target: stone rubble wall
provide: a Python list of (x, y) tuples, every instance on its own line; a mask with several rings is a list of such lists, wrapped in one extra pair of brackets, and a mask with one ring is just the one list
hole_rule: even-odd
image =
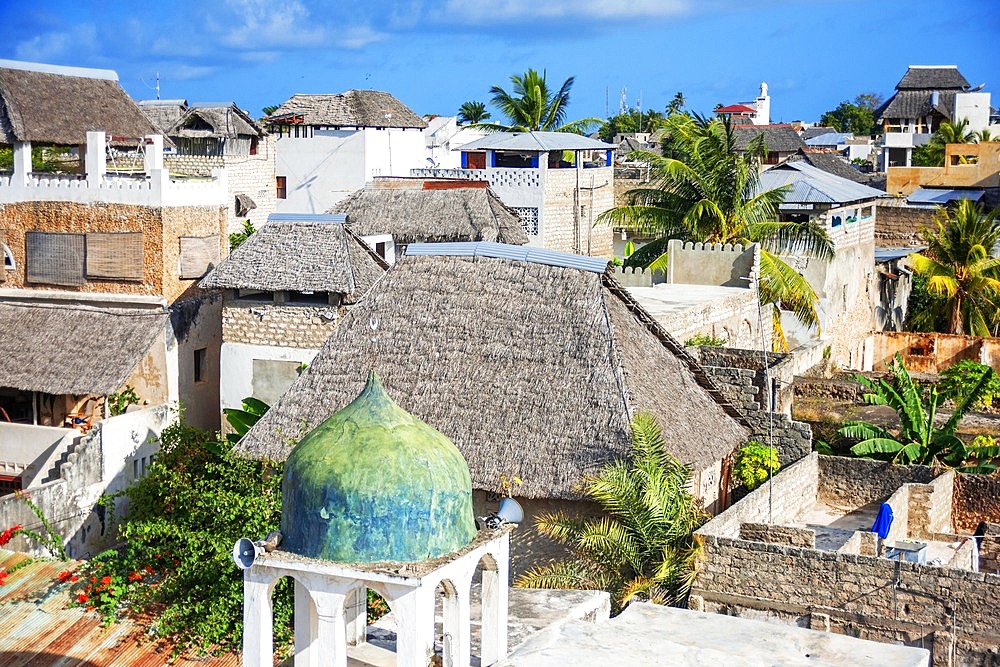
[(891, 205), (879, 204), (877, 207), (875, 233), (876, 244), (880, 247), (910, 247), (920, 244), (920, 230), (924, 228), (934, 228), (933, 219), (934, 209), (910, 207), (903, 205)]
[[(576, 201), (577, 169), (549, 169), (545, 171), (544, 184), (544, 209), (542, 224), (543, 246), (548, 249), (609, 258), (613, 255), (613, 231), (610, 225), (598, 222), (598, 216), (614, 206), (613, 168), (593, 168), (579, 171), (579, 202)], [(579, 205), (579, 248), (576, 229), (577, 218), (576, 205)], [(590, 190), (592, 178), (594, 190)]]
[(224, 342), (316, 349), (321, 347), (346, 311), (334, 306), (278, 305), (263, 302), (257, 303), (227, 301), (222, 313), (222, 333)]
[(815, 530), (790, 527), (757, 523), (741, 523), (740, 528), (739, 539), (743, 540), (776, 544), (780, 544), (808, 548), (815, 548)]

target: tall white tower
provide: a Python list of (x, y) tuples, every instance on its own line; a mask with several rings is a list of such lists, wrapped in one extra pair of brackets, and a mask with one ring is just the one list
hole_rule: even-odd
[(757, 113), (753, 119), (754, 125), (768, 125), (770, 122), (770, 98), (768, 94), (768, 85), (763, 81), (760, 85), (760, 91), (758, 96), (754, 102)]

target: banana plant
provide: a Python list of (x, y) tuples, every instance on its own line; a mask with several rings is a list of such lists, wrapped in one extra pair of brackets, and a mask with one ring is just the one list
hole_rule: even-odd
[(247, 397), (242, 400), (242, 409), (224, 408), (223, 412), (233, 432), (226, 435), (227, 441), (234, 446), (269, 409), (271, 407), (265, 402), (253, 397)]

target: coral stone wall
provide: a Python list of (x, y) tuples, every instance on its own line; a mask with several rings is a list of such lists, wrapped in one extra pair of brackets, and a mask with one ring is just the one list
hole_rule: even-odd
[[(542, 224), (543, 246), (548, 249), (609, 258), (613, 255), (613, 231), (610, 225), (597, 222), (598, 216), (614, 206), (614, 187), (613, 168), (577, 169), (546, 169), (544, 179), (544, 205)], [(577, 201), (577, 185), (579, 185), (579, 201)], [(579, 214), (575, 209), (579, 205)]]
[(222, 317), (223, 341), (259, 345), (318, 349), (322, 346), (346, 311), (334, 306), (276, 305), (269, 303), (235, 302), (227, 300)]
[(917, 208), (900, 205), (879, 204), (877, 208), (875, 232), (876, 244), (880, 247), (910, 247), (920, 244), (920, 230), (928, 227), (933, 228), (933, 216), (936, 210), (925, 208)]
[(171, 302), (183, 296), (201, 296), (196, 284), (200, 278), (193, 279), (180, 279), (180, 236), (194, 236), (199, 237), (218, 236), (220, 262), (228, 253), (227, 221), (225, 210), (220, 207), (171, 207), (161, 209), (163, 224), (163, 256), (163, 295)]

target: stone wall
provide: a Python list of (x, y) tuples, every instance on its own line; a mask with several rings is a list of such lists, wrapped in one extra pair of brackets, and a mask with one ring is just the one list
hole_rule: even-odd
[(235, 302), (227, 300), (222, 316), (222, 339), (228, 342), (288, 347), (311, 348), (315, 349), (321, 347), (346, 311), (335, 306), (277, 305), (270, 303)]
[(756, 523), (742, 523), (740, 526), (739, 539), (773, 544), (782, 544), (807, 548), (815, 548), (815, 530), (784, 526)]
[(970, 534), (975, 531), (981, 522), (1000, 523), (1000, 480), (994, 475), (983, 475), (959, 473), (955, 478), (952, 515), (955, 532)]
[[(544, 206), (542, 225), (543, 246), (548, 249), (609, 258), (613, 255), (612, 229), (610, 225), (596, 222), (601, 213), (612, 208), (614, 203), (613, 172), (611, 168), (581, 169), (546, 169), (544, 179)], [(579, 185), (579, 200), (577, 200), (577, 189)]]
[(220, 207), (171, 207), (161, 209), (163, 241), (163, 292), (168, 301), (172, 302), (184, 296), (201, 296), (201, 292), (197, 287), (198, 279), (180, 279), (180, 237), (185, 236), (205, 237), (210, 236), (218, 236), (220, 261), (228, 255), (228, 240), (225, 210)]
[(875, 232), (876, 244), (880, 247), (908, 247), (920, 245), (920, 229), (927, 227), (934, 228), (932, 220), (934, 213), (934, 209), (910, 207), (903, 205), (891, 205), (879, 204), (877, 208)]
[(828, 456), (819, 456), (818, 461), (821, 484), (817, 499), (821, 502), (835, 507), (858, 508), (873, 502), (887, 499), (905, 484), (911, 483), (928, 484), (935, 478), (935, 473), (927, 466), (904, 466), (863, 458)]
[(901, 354), (905, 366), (909, 372), (938, 373), (961, 360), (972, 360), (991, 366), (1000, 372), (1000, 339), (992, 338), (936, 333), (910, 332), (877, 332), (873, 338), (873, 370), (877, 372), (887, 371), (887, 363), (893, 359), (897, 353)]

